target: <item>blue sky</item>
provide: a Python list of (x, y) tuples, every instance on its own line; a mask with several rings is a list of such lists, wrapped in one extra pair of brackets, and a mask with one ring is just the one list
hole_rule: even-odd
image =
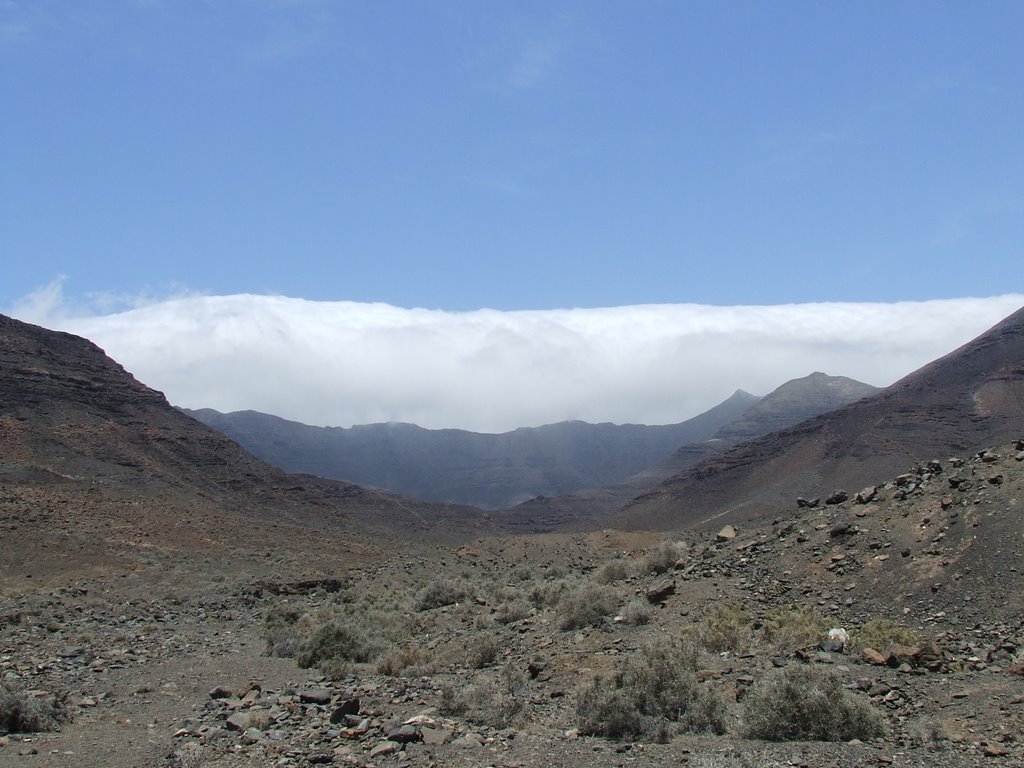
[(459, 310), (487, 307), (510, 310), (689, 302), (722, 305), (833, 301), (894, 301), (994, 295), (1018, 288), (1024, 231), (1024, 63), (1024, 4), (1017, 2), (501, 2), (330, 2), (314, 0), (0, 0), (0, 309), (64, 274), (65, 299), (159, 297), (184, 290), (215, 295), (249, 293)]
[(742, 388), (759, 395), (817, 369), (883, 386), (973, 337), (1024, 303), (1020, 278), (1024, 237), (1024, 2), (928, 2), (453, 1), (333, 2), (322, 0), (0, 0), (0, 312), (87, 336), (177, 405), (263, 410), (310, 423), (340, 425), (391, 420), (494, 431), (570, 418), (663, 423), (686, 419)]

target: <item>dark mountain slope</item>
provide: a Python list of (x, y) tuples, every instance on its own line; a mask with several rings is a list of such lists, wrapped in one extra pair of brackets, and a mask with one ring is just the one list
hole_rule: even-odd
[(989, 445), (1007, 442), (1024, 432), (1024, 308), (973, 341), (926, 366), (875, 395), (797, 425), (736, 446), (687, 469), (631, 502), (614, 521), (624, 526), (638, 528), (673, 528), (705, 519), (739, 520), (790, 508), (796, 496), (819, 496), (839, 487), (854, 491), (878, 477), (888, 476), (934, 458), (963, 454)]
[(821, 373), (815, 373), (785, 383), (724, 425), (710, 439), (684, 444), (660, 462), (613, 486), (584, 490), (567, 496), (534, 498), (504, 514), (511, 525), (533, 530), (601, 525), (603, 516), (613, 512), (636, 496), (680, 471), (741, 441), (763, 435), (786, 426), (794, 425), (812, 416), (824, 413), (878, 391), (875, 387), (844, 377), (834, 377)]
[(141, 384), (91, 342), (69, 334), (55, 332), (0, 316), (0, 480), (4, 493), (0, 521), (9, 531), (0, 541), (5, 549), (28, 543), (65, 551), (67, 540), (75, 540), (74, 551), (94, 553), (93, 561), (123, 560), (124, 548), (180, 548), (188, 542), (200, 552), (205, 546), (262, 548), (283, 534), (273, 526), (285, 526), (292, 546), (308, 540), (308, 552), (316, 552), (315, 531), (326, 529), (352, 534), (348, 544), (353, 552), (369, 545), (369, 528), (442, 536), (453, 530), (468, 535), (487, 523), (475, 509), (423, 503), (318, 478), (289, 475), (251, 456), (231, 440), (170, 407), (163, 395)]
[(485, 434), (459, 430), (430, 430), (404, 423), (376, 424), (342, 428), (313, 427), (252, 411), (224, 414), (208, 409), (185, 412), (232, 438), (254, 454), (282, 468), (389, 490), (423, 499), (470, 504), (487, 508), (503, 507), (532, 496), (562, 494), (585, 488), (614, 484), (662, 459), (682, 443), (704, 440), (759, 401), (756, 397), (740, 390), (723, 403), (681, 424), (658, 426), (599, 424), (572, 421), (498, 434)]

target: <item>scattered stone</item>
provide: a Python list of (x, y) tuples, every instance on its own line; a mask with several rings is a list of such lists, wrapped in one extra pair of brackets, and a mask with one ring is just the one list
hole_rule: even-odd
[(879, 666), (885, 666), (887, 663), (886, 657), (875, 649), (870, 647), (866, 647), (861, 650), (861, 659), (867, 663)]
[(249, 728), (252, 721), (252, 714), (249, 712), (236, 712), (227, 718), (226, 723), (227, 729), (242, 732)]
[(300, 703), (310, 703), (318, 705), (325, 705), (330, 703), (332, 698), (332, 692), (325, 688), (313, 688), (300, 691), (299, 696)]
[(797, 508), (815, 508), (819, 506), (820, 502), (820, 497), (816, 497), (812, 499), (806, 499), (802, 497), (797, 497)]
[(876, 496), (878, 491), (877, 486), (872, 485), (865, 488), (858, 492), (855, 497), (855, 502), (862, 504), (870, 503)]
[(548, 660), (542, 657), (536, 657), (528, 663), (527, 669), (531, 679), (537, 679), (548, 669), (549, 665)]
[(341, 700), (331, 713), (330, 722), (336, 724), (344, 721), (347, 716), (360, 714), (360, 699), (356, 697), (348, 697)]
[(389, 730), (387, 734), (387, 740), (403, 744), (415, 742), (422, 740), (422, 735), (415, 725), (403, 724)]
[(825, 500), (826, 505), (836, 505), (847, 501), (849, 497), (845, 490), (837, 489), (832, 492)]
[(658, 604), (663, 602), (670, 596), (676, 593), (676, 582), (669, 580), (659, 583), (646, 591), (646, 598), (650, 604)]
[(716, 540), (723, 543), (731, 541), (735, 539), (737, 535), (736, 528), (731, 524), (723, 527), (716, 536)]
[(383, 741), (372, 748), (369, 755), (371, 759), (396, 753), (398, 751), (399, 747), (397, 743), (392, 741)]

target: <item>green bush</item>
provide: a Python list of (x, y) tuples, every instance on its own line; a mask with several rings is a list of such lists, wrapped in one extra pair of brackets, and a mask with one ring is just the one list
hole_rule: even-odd
[(774, 741), (841, 741), (876, 738), (884, 733), (883, 719), (867, 700), (846, 690), (838, 676), (815, 667), (792, 664), (758, 681), (744, 699), (743, 732), (746, 737)]

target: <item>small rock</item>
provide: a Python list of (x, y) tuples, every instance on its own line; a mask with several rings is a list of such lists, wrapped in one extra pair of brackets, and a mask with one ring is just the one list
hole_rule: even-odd
[(333, 711), (330, 718), (330, 722), (336, 724), (344, 721), (347, 716), (359, 714), (360, 708), (360, 700), (356, 697), (349, 697), (340, 701)]
[(374, 758), (386, 755), (393, 754), (398, 751), (398, 744), (392, 741), (383, 741), (371, 749), (370, 754), (371, 759)]
[(847, 493), (845, 490), (837, 489), (832, 492), (825, 500), (826, 505), (836, 505), (844, 502), (849, 498)]
[(716, 540), (719, 542), (728, 542), (733, 540), (737, 537), (737, 532), (734, 526), (730, 524), (723, 527), (716, 536)]
[(420, 741), (422, 740), (422, 736), (419, 730), (413, 725), (403, 724), (388, 731), (387, 740), (403, 744)]
[(865, 488), (858, 492), (855, 497), (855, 502), (862, 504), (870, 503), (877, 495), (877, 486), (872, 485)]
[(867, 663), (874, 665), (881, 666), (886, 665), (886, 657), (882, 654), (873, 648), (866, 647), (861, 650), (861, 659)]
[(332, 692), (325, 688), (313, 688), (300, 691), (299, 696), (300, 702), (321, 705), (329, 704), (332, 697)]
[(676, 590), (676, 585), (674, 581), (664, 581), (654, 586), (646, 591), (646, 598), (650, 604), (658, 604), (665, 601), (668, 597), (674, 594)]

